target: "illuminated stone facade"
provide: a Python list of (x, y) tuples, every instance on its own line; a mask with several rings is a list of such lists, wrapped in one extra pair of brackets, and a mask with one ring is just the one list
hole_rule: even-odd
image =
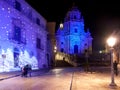
[(47, 67), (47, 62), (46, 57), (47, 49), (46, 51), (47, 38), (46, 23), (47, 23), (46, 19), (43, 17), (37, 12), (24, 0), (0, 0), (0, 72), (7, 71), (9, 71), (20, 70), (22, 66), (27, 65), (25, 64), (30, 64), (32, 65), (32, 69), (36, 69), (40, 68)]
[(86, 33), (84, 30), (84, 20), (82, 16), (80, 11), (79, 11), (77, 7), (73, 6), (75, 7), (72, 7), (70, 11), (69, 10), (64, 20), (63, 26), (61, 25), (57, 31), (56, 36), (56, 40), (57, 50), (61, 52), (63, 52), (69, 54), (77, 54), (79, 55), (84, 53), (86, 49), (89, 53), (92, 53), (92, 42), (93, 38), (91, 37), (91, 33), (89, 32), (89, 28)]

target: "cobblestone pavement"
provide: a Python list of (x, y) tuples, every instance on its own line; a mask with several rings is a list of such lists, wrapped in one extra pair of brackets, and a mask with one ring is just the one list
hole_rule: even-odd
[[(120, 90), (120, 74), (119, 72), (118, 76), (114, 76), (114, 80), (117, 86), (118, 87), (110, 87), (109, 85), (111, 82), (111, 74), (110, 67), (92, 67), (91, 66), (90, 71), (86, 72), (82, 69), (80, 68), (58, 68), (49, 70), (37, 71), (32, 73), (32, 77), (22, 78), (24, 77), (18, 76), (14, 78), (10, 78), (5, 80), (1, 80), (0, 83), (0, 90)], [(17, 73), (16, 74), (21, 74), (19, 73), (21, 72)], [(9, 74), (6, 75), (10, 75), (10, 72)], [(5, 75), (4, 73), (3, 76)], [(15, 75), (15, 73), (13, 74)], [(119, 70), (120, 72), (120, 69)]]

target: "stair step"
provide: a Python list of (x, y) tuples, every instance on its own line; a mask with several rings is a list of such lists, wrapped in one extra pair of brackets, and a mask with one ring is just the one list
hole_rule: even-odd
[(57, 60), (56, 63), (56, 67), (73, 67), (73, 66), (65, 61), (61, 60)]

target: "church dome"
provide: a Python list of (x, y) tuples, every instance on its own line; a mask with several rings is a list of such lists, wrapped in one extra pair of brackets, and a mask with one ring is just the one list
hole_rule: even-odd
[(80, 11), (79, 10), (77, 6), (73, 6), (67, 13), (65, 18), (64, 21), (72, 21), (70, 20), (74, 21), (72, 20), (78, 21), (83, 20), (83, 18)]

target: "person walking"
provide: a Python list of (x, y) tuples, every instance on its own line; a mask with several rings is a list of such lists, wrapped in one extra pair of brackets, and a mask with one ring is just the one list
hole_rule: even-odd
[(21, 69), (22, 73), (21, 76), (24, 77), (24, 66), (22, 66)]
[(117, 77), (118, 73), (118, 64), (116, 60), (115, 60), (113, 64), (114, 70), (115, 75), (116, 74)]

